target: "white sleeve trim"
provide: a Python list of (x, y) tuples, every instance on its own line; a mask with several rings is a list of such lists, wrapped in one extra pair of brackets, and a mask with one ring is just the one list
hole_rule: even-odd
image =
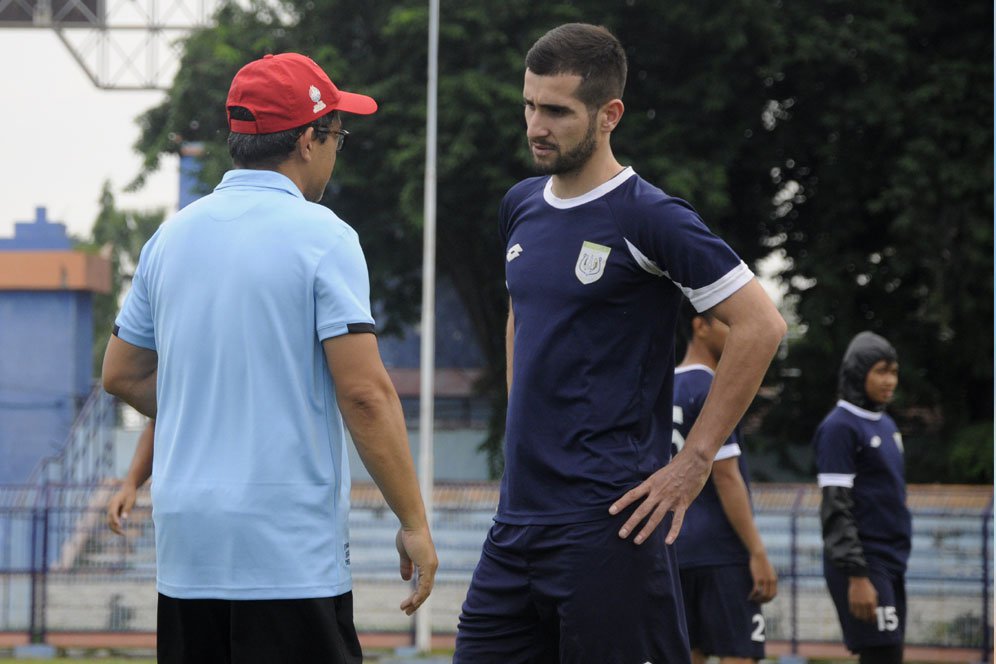
[(819, 487), (822, 488), (829, 486), (833, 486), (849, 488), (853, 488), (855, 475), (853, 474), (825, 473), (820, 473), (817, 478)]
[(707, 372), (712, 378), (715, 374), (713, 369), (705, 365), (697, 363), (692, 364), (676, 366), (674, 371), (676, 375), (682, 374), (688, 372), (697, 370)]
[[(710, 309), (729, 297), (753, 279), (755, 275), (742, 260), (738, 265), (725, 275), (711, 284), (697, 289), (688, 288), (677, 282), (673, 281), (690, 301), (697, 311), (701, 313)], [(664, 273), (670, 280), (670, 274)]]
[(741, 456), (742, 452), (739, 444), (735, 443), (730, 444), (723, 444), (715, 456), (714, 461), (720, 461)]

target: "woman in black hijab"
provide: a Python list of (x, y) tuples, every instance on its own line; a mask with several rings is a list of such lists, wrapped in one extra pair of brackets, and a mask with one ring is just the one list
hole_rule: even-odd
[(901, 662), (906, 618), (905, 573), (911, 545), (911, 517), (907, 508), (902, 438), (892, 418), (884, 411), (898, 385), (898, 358), (895, 350), (887, 340), (871, 332), (860, 332), (849, 344), (840, 368), (838, 386), (839, 401), (818, 427), (814, 439), (819, 485), (822, 491), (821, 518), (824, 543), (824, 575), (838, 614), (847, 647), (859, 655), (861, 664), (895, 664)]

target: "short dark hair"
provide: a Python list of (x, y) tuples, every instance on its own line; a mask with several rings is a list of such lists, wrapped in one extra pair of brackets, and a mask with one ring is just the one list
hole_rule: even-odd
[(693, 335), (693, 329), (692, 322), (695, 317), (702, 315), (698, 312), (687, 298), (683, 298), (679, 310), (677, 320), (677, 331), (679, 339), (683, 341), (687, 344), (691, 339)]
[(581, 23), (572, 23), (562, 25), (547, 32), (528, 51), (525, 62), (527, 69), (540, 76), (564, 74), (579, 75), (582, 80), (576, 95), (589, 109), (596, 108), (613, 99), (622, 98), (627, 74), (627, 61), (624, 49), (618, 39), (604, 27)]
[[(298, 139), (310, 126), (317, 130), (319, 142), (324, 143), (328, 138), (328, 129), (333, 123), (339, 111), (333, 111), (305, 125), (280, 132), (265, 134), (250, 134), (230, 132), (227, 141), (229, 152), (237, 168), (274, 168), (284, 161), (292, 151)], [(255, 119), (248, 109), (238, 106), (233, 106), (228, 109), (231, 117), (235, 119), (251, 121)]]
[(683, 298), (678, 313), (676, 324), (675, 356), (679, 362), (686, 354), (693, 337), (693, 320), (697, 317), (701, 317), (710, 323), (714, 317), (710, 310), (703, 312), (698, 312), (687, 298)]

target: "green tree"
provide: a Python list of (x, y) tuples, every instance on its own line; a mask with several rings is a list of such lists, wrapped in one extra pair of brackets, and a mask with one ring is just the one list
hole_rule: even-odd
[(216, 26), (196, 31), (185, 39), (179, 70), (173, 82), (166, 101), (144, 113), (138, 120), (142, 132), (135, 147), (144, 157), (143, 169), (129, 188), (141, 187), (147, 175), (158, 168), (161, 155), (178, 153), (185, 142), (203, 142), (205, 147), (202, 165), (201, 179), (206, 193), (218, 182), (231, 165), (225, 142), (228, 133), (225, 104), (230, 83), (236, 72), (249, 60), (289, 49), (292, 41), (282, 25), (278, 7), (253, 0), (244, 8), (235, 3), (221, 5), (215, 15)]
[[(769, 42), (762, 14), (748, 22), (740, 22), (740, 7), (716, 3), (710, 8), (724, 17), (685, 37), (689, 49), (677, 62), (662, 53), (658, 33), (647, 32), (646, 25), (662, 25), (664, 33), (681, 36), (681, 24), (705, 13), (690, 4), (672, 16), (655, 3), (631, 2), (621, 9), (592, 2), (542, 5), (519, 0), (496, 4), (480, 0), (443, 8), (440, 33), (438, 208), (438, 272), (456, 286), (488, 363), (479, 389), (493, 398), (494, 416), (486, 446), (498, 472), (504, 413), (504, 322), (507, 306), (496, 220), (497, 202), (512, 183), (530, 174), (520, 107), (524, 56), (530, 45), (551, 26), (574, 20), (593, 20), (617, 30), (627, 47), (634, 73), (626, 101), (630, 109), (618, 141), (618, 151), (648, 178), (698, 203), (704, 214), (722, 230), (735, 229), (746, 239), (739, 248), (750, 261), (762, 253), (755, 226), (741, 231), (744, 206), (764, 207), (724, 185), (732, 183), (750, 190), (772, 185), (756, 174), (750, 182), (734, 175), (744, 169), (742, 152), (753, 148), (743, 133), (760, 125), (763, 68), (750, 50), (751, 42)], [(211, 165), (224, 151), (223, 94), (238, 65), (269, 51), (293, 48), (308, 53), (324, 66), (344, 89), (364, 90), (379, 100), (382, 108), (370, 118), (348, 118), (354, 138), (342, 156), (326, 202), (361, 233), (371, 270), (372, 290), (384, 305), (380, 323), (390, 332), (417, 317), (420, 284), (428, 16), (425, 2), (378, 3), (330, 0), (287, 5), (292, 20), (278, 31), (284, 42), (255, 36), (272, 34), (275, 17), (265, 12), (224, 8), (217, 27), (194, 36), (187, 44), (183, 64), (167, 100), (144, 116), (146, 131), (140, 146), (151, 169), (162, 152), (178, 150), (177, 136), (207, 141)], [(729, 128), (721, 141), (704, 136), (689, 145), (681, 142), (688, 124), (703, 119)], [(721, 89), (709, 83), (730, 64), (739, 67)], [(716, 58), (695, 58), (695, 43), (712, 43)], [(204, 181), (217, 181), (221, 168), (207, 167)], [(734, 37), (722, 35), (725, 26), (742, 23)], [(702, 93), (710, 97), (703, 110), (695, 100)], [(661, 70), (670, 76), (666, 88), (660, 85)], [(765, 8), (764, 3), (746, 2), (747, 7)]]
[[(499, 471), (504, 409), (504, 322), (507, 306), (496, 221), (498, 200), (512, 183), (530, 174), (521, 113), (522, 59), (535, 38), (557, 24), (577, 19), (604, 24), (619, 35), (630, 60), (625, 117), (612, 143), (619, 158), (666, 191), (689, 200), (750, 264), (776, 250), (784, 255), (786, 281), (802, 335), (771, 379), (781, 386), (781, 400), (765, 419), (765, 435), (782, 450), (793, 444), (806, 449), (811, 432), (834, 399), (833, 376), (847, 340), (862, 328), (876, 329), (895, 341), (904, 360), (903, 412), (926, 414), (908, 446), (916, 480), (932, 436), (961, 440), (959, 456), (991, 470), (977, 425), (991, 419), (992, 321), (992, 69), (982, 4), (947, 7), (924, 0), (897, 4), (886, 0), (785, 3), (775, 0), (709, 0), (541, 3), (468, 1), (442, 7), (440, 41), (437, 271), (453, 283), (471, 319), (487, 364), (480, 390), (493, 398), (494, 418), (485, 446)], [(222, 6), (217, 25), (188, 39), (180, 71), (165, 101), (143, 116), (142, 150), (149, 170), (185, 140), (202, 140), (208, 148), (203, 182), (211, 187), (226, 167), (224, 97), (237, 67), (270, 51), (297, 50), (313, 56), (343, 89), (365, 91), (380, 101), (378, 114), (346, 120), (353, 135), (324, 200), (360, 233), (371, 270), (372, 291), (383, 307), (378, 323), (389, 333), (417, 317), (420, 285), (428, 16), (425, 1), (289, 0), (280, 8)]]
[(791, 40), (779, 56), (767, 117), (780, 157), (770, 176), (782, 188), (765, 234), (771, 245), (784, 251), (790, 263), (784, 274), (806, 333), (790, 351), (788, 361), (799, 378), (787, 381), (776, 415), (783, 437), (807, 441), (814, 424), (833, 403), (836, 369), (849, 338), (866, 328), (890, 338), (900, 353), (901, 383), (897, 408), (905, 434), (909, 478), (921, 481), (992, 481), (993, 130), (991, 6), (973, 1), (955, 7), (928, 1), (905, 3), (836, 1), (821, 3), (786, 3), (779, 15)]
[(165, 210), (140, 211), (120, 210), (116, 207), (114, 196), (109, 182), (104, 182), (100, 197), (100, 208), (92, 228), (90, 238), (77, 243), (78, 247), (87, 251), (99, 252), (108, 257), (111, 263), (111, 291), (106, 294), (95, 294), (93, 300), (93, 374), (99, 377), (105, 348), (121, 303), (122, 292), (132, 277), (142, 248), (165, 218)]

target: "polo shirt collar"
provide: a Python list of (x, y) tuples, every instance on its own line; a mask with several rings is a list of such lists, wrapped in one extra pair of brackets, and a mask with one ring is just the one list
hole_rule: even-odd
[(285, 192), (304, 200), (303, 194), (289, 178), (278, 172), (270, 170), (234, 169), (225, 173), (221, 182), (215, 187), (215, 191), (240, 188), (251, 189), (271, 189)]

